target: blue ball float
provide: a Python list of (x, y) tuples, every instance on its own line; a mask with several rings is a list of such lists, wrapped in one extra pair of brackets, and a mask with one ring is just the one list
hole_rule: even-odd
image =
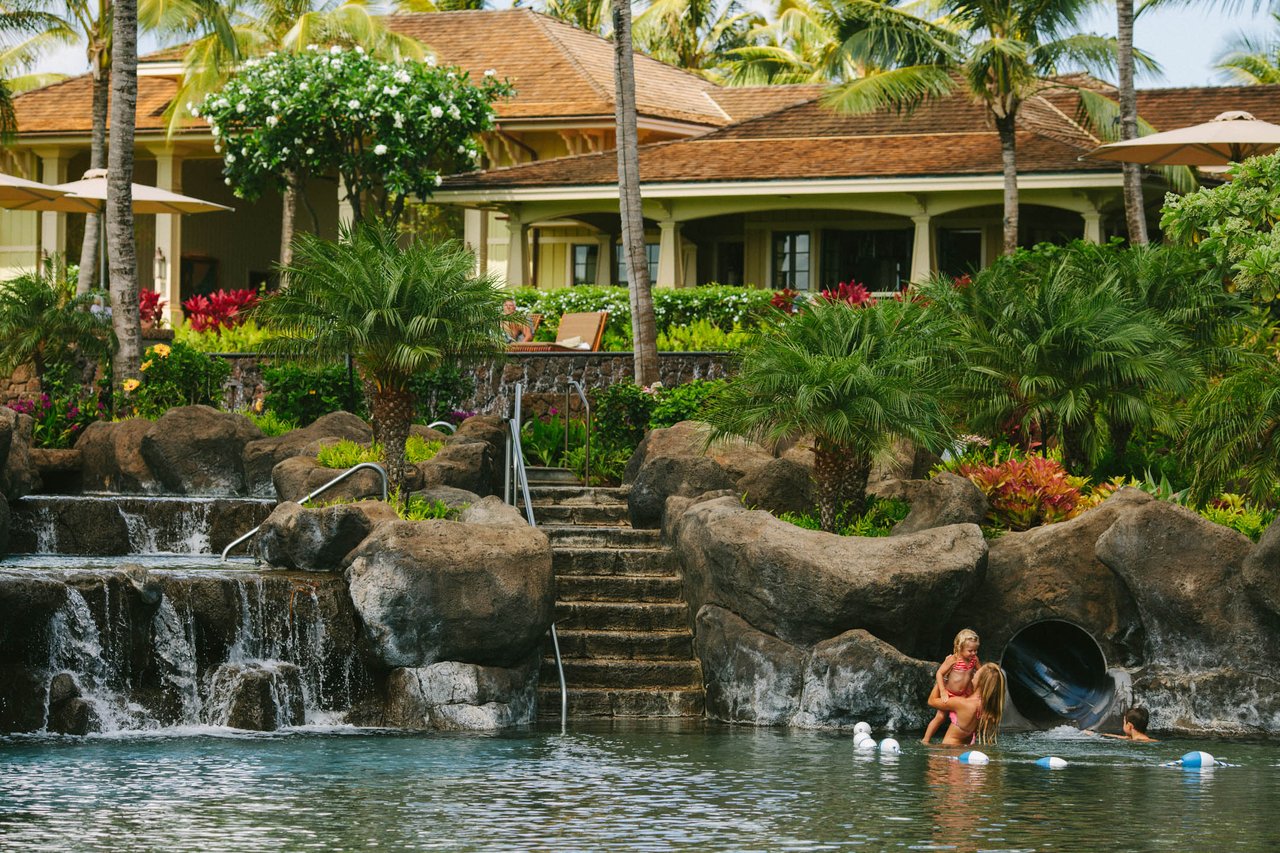
[(1062, 769), (1068, 766), (1068, 762), (1060, 757), (1052, 756), (1047, 756), (1037, 760), (1035, 763), (1038, 766), (1049, 769)]
[(989, 763), (990, 759), (986, 754), (980, 751), (975, 750), (962, 753), (956, 758), (958, 762), (974, 765), (985, 765)]
[(1206, 752), (1200, 751), (1192, 751), (1183, 755), (1177, 762), (1182, 766), (1188, 768), (1206, 768), (1214, 766), (1217, 762), (1214, 756)]

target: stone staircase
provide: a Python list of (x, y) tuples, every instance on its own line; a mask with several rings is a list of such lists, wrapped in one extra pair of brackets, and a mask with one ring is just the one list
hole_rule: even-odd
[[(635, 530), (628, 525), (624, 489), (541, 484), (551, 478), (531, 473), (531, 497), (538, 525), (551, 539), (557, 586), (557, 628), (568, 690), (570, 717), (700, 717), (703, 712), (703, 688), (700, 664), (694, 656), (687, 605), (681, 594), (680, 580), (670, 549), (663, 545), (658, 530)], [(543, 717), (560, 716), (559, 682), (550, 642), (545, 645), (540, 681), (539, 710)]]

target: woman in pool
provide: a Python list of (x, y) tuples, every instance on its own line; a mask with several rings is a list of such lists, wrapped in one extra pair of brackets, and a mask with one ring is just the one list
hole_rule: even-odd
[(929, 706), (948, 713), (951, 724), (944, 735), (942, 743), (948, 746), (963, 746), (973, 744), (995, 744), (1002, 716), (1005, 691), (1005, 675), (996, 663), (988, 663), (981, 666), (974, 677), (972, 693), (965, 696), (941, 696), (936, 685), (929, 698)]

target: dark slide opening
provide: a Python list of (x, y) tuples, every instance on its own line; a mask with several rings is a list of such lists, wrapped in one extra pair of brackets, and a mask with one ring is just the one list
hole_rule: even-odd
[(1082, 728), (1094, 725), (1107, 713), (1114, 695), (1114, 681), (1107, 672), (1105, 657), (1095, 640), (1080, 627), (1064, 621), (1052, 620), (1033, 624), (1016, 633), (1004, 650), (1002, 665), (1007, 675), (1009, 695), (1018, 712), (1030, 723), (1040, 728), (1049, 728), (1064, 724), (1075, 724)]

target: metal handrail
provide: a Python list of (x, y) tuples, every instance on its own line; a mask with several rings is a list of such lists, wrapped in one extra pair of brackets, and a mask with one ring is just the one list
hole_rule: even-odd
[[(537, 528), (524, 461), (520, 434), (523, 387), (523, 381), (515, 384), (512, 416), (508, 420), (508, 435), (506, 443), (506, 469), (504, 487), (504, 499), (514, 506), (517, 502), (513, 487), (518, 488), (524, 503), (526, 519), (531, 527)], [(567, 729), (567, 688), (556, 628), (554, 620), (549, 627), (560, 686), (562, 733)]]
[(575, 390), (584, 410), (586, 423), (586, 432), (584, 456), (584, 470), (583, 481), (585, 485), (590, 486), (590, 456), (592, 421), (590, 405), (583, 386), (579, 381), (568, 379), (565, 395), (566, 399), (565, 410), (565, 452), (567, 456), (569, 449), (569, 389)]
[(427, 425), (427, 429), (435, 429), (438, 427), (443, 427), (447, 428), (449, 433), (452, 434), (456, 432), (456, 425), (448, 421), (438, 420)]
[[(381, 478), (381, 499), (385, 502), (388, 497), (388, 479), (385, 469), (377, 463), (367, 462), (357, 464), (318, 488), (298, 501), (298, 505), (303, 505), (361, 469), (372, 469), (377, 471)], [(221, 561), (225, 561), (229, 552), (236, 546), (249, 539), (259, 531), (264, 525), (260, 524), (226, 546), (221, 553)]]

